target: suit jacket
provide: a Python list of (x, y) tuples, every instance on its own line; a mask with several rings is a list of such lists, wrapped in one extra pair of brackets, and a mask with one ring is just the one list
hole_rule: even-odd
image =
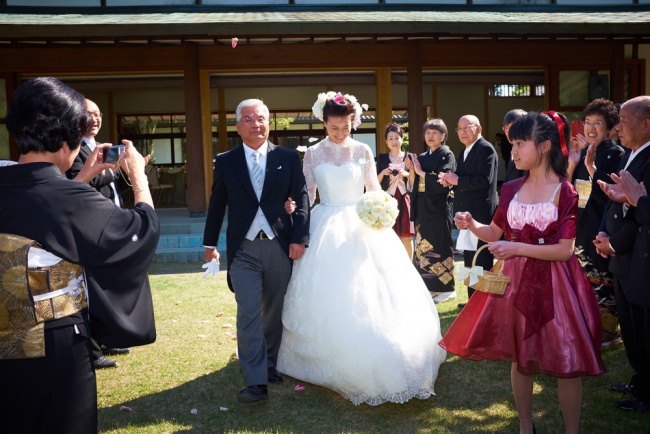
[(504, 179), (504, 183), (523, 177), (526, 173), (526, 171), (517, 169), (514, 160), (510, 159), (507, 163), (506, 168), (506, 174)]
[[(617, 254), (609, 259), (609, 269), (614, 275), (626, 277), (630, 275), (632, 265), (633, 253), (635, 246), (635, 242), (639, 234), (639, 227), (635, 219), (635, 208), (631, 207), (627, 212), (625, 218), (623, 214), (623, 204), (610, 200), (607, 205), (605, 211), (599, 230), (607, 233), (610, 237), (610, 244)], [(643, 181), (646, 171), (649, 170), (650, 160), (650, 148), (646, 148), (633, 159), (627, 170), (638, 182)], [(629, 153), (621, 162), (619, 170), (623, 169), (629, 158)], [(627, 288), (623, 288), (627, 295)]]
[[(628, 290), (627, 297), (630, 302), (650, 309), (650, 201), (650, 196), (646, 195), (639, 199), (637, 206), (630, 209), (634, 212), (625, 217), (634, 217), (638, 226), (637, 227), (636, 238), (632, 256), (632, 260), (630, 274), (628, 281)], [(646, 162), (646, 168), (643, 175), (643, 181), (647, 190), (650, 185), (650, 162)], [(644, 152), (650, 150), (647, 148)]]
[(491, 143), (490, 143), (481, 136), (474, 145), (467, 159), (464, 158), (464, 147), (459, 154), (457, 160), (457, 167), (455, 172), (458, 177), (458, 184), (454, 188), (454, 212), (465, 211), (471, 213), (473, 218), (482, 224), (490, 224), (495, 210), (498, 204), (497, 187), (498, 155)]
[[(121, 176), (119, 171), (106, 171), (106, 174), (100, 173), (88, 183), (105, 197), (114, 201), (115, 197), (115, 192), (110, 184), (113, 182), (117, 190), (118, 182)], [(74, 179), (85, 164), (92, 151), (85, 141), (81, 145), (80, 150), (71, 167), (66, 173), (66, 177), (69, 179)]]
[[(226, 233), (227, 264), (229, 269), (233, 258), (241, 245), (260, 207), (282, 247), (288, 255), (290, 244), (295, 243), (308, 245), (309, 237), (309, 201), (300, 159), (296, 151), (276, 146), (269, 142), (264, 183), (260, 199), (258, 200), (248, 171), (243, 144), (216, 157), (214, 168), (214, 181), (206, 221), (203, 244), (207, 246), (217, 246), (219, 235), (227, 207), (228, 211), (228, 225)], [(296, 202), (297, 208), (291, 216), (286, 213), (284, 204), (289, 196)], [(228, 275), (229, 288), (233, 289)]]

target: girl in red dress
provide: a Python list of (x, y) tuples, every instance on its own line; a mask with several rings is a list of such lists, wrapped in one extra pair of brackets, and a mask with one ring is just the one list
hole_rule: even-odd
[[(542, 113), (530, 113), (513, 124), (509, 132), (513, 144), (512, 155), (517, 169), (529, 171), (526, 176), (504, 184), (498, 208), (490, 225), (484, 225), (475, 221), (469, 213), (459, 211), (454, 219), (458, 229), (469, 229), (481, 239), (489, 243), (489, 250), (499, 259), (505, 259), (503, 273), (511, 278), (504, 295), (476, 292), (454, 322), (440, 344), (445, 350), (470, 360), (491, 360), (511, 362), (511, 382), (520, 424), (520, 433), (534, 433), (532, 418), (533, 375), (540, 373), (558, 378), (558, 397), (567, 433), (579, 433), (582, 396), (582, 376), (604, 374), (605, 368), (600, 356), (602, 327), (598, 307), (590, 285), (580, 264), (573, 252), (576, 229), (578, 195), (570, 183), (564, 178), (567, 166), (567, 143), (570, 136), (568, 123), (563, 115), (550, 111)], [(504, 232), (507, 241), (498, 241)]]

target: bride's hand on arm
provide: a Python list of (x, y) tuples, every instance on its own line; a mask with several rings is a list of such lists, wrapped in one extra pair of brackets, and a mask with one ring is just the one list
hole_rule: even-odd
[(299, 259), (304, 255), (305, 249), (305, 245), (296, 243), (292, 243), (289, 247), (289, 258), (294, 260), (298, 260)]
[(286, 213), (290, 215), (291, 214), (296, 210), (296, 202), (291, 199), (293, 198), (289, 197), (285, 203), (284, 206)]

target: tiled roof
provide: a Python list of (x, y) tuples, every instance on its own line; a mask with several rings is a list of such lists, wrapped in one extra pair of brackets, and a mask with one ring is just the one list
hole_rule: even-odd
[(192, 35), (208, 35), (216, 37), (222, 35), (331, 35), (400, 34), (404, 35), (427, 34), (483, 34), (487, 33), (510, 34), (582, 34), (619, 35), (650, 35), (650, 9), (645, 7), (637, 9), (626, 8), (620, 11), (584, 11), (536, 12), (516, 11), (408, 10), (372, 10), (326, 11), (322, 10), (242, 12), (237, 11), (217, 12), (125, 13), (70, 13), (60, 14), (0, 13), (0, 38), (76, 36), (81, 37), (103, 37), (140, 36), (155, 34)]

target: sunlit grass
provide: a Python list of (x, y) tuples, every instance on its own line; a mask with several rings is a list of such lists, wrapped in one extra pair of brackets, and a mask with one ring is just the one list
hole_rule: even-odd
[[(158, 337), (156, 344), (132, 349), (132, 354), (113, 357), (120, 362), (120, 368), (97, 371), (98, 382), (100, 427), (103, 433), (218, 433), (222, 432), (263, 433), (515, 433), (519, 431), (510, 384), (510, 368), (507, 363), (471, 362), (449, 355), (436, 384), (436, 396), (424, 401), (415, 399), (403, 405), (387, 404), (376, 407), (364, 405), (356, 407), (332, 391), (308, 384), (304, 392), (295, 392), (294, 387), (298, 382), (286, 376), (283, 384), (270, 386), (270, 401), (244, 405), (237, 403), (237, 393), (244, 385), (236, 359), (235, 320), (236, 307), (233, 294), (228, 290), (223, 272), (217, 278), (202, 279), (201, 263), (188, 264), (152, 264), (151, 273)], [(646, 433), (650, 428), (650, 414), (623, 413), (613, 408), (612, 402), (622, 397), (608, 391), (610, 383), (627, 381), (631, 375), (623, 347), (618, 347), (603, 353), (609, 373), (599, 377), (585, 378), (582, 429), (583, 433)], [(562, 419), (557, 401), (557, 380), (539, 375), (535, 380), (534, 418), (538, 433), (563, 433)], [(438, 305), (443, 332), (450, 326), (458, 312), (457, 303), (466, 299), (465, 288), (458, 290), (459, 298)], [(121, 411), (122, 406), (129, 407), (133, 412)]]

